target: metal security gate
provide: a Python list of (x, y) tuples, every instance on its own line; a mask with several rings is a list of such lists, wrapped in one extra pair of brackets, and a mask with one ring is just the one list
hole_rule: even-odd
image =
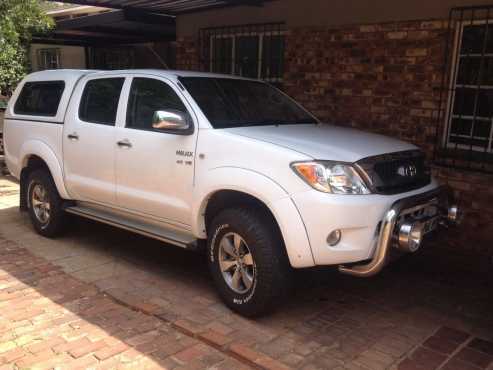
[(436, 161), (443, 165), (488, 172), (493, 172), (493, 18), (493, 6), (452, 8), (449, 18), (443, 75), (442, 91), (440, 101), (440, 112), (438, 120)]
[(267, 24), (259, 24), (236, 26), (229, 26), (201, 29), (199, 35), (200, 61), (201, 68), (205, 71), (218, 73), (231, 74), (252, 78), (262, 79), (275, 84), (282, 84), (284, 71), (284, 60), (285, 40), (284, 23), (269, 23)]

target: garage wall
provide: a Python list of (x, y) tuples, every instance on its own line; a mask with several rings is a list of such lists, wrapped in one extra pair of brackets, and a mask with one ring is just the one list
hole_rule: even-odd
[(492, 2), (477, 0), (417, 0), (409, 1), (387, 0), (377, 0), (371, 1), (359, 0), (276, 0), (268, 3), (261, 7), (246, 6), (208, 11), (185, 15), (177, 17), (177, 37), (195, 36), (200, 28), (208, 27), (284, 21), (290, 27), (313, 26), (330, 26), (389, 22), (413, 20), (444, 19), (448, 17), (449, 11), (452, 7), (482, 5)]

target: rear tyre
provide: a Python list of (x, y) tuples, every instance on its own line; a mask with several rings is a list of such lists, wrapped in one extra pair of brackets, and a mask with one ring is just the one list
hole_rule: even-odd
[(47, 171), (42, 169), (33, 171), (28, 177), (27, 182), (27, 196), (28, 210), (31, 221), (37, 233), (46, 237), (55, 237), (61, 234), (64, 229), (65, 223), (65, 213), (62, 207), (63, 200), (61, 199), (51, 176)]
[(281, 235), (271, 219), (261, 212), (254, 209), (244, 208), (235, 208), (222, 211), (213, 220), (210, 227), (210, 236), (208, 243), (207, 253), (209, 268), (220, 296), (227, 306), (242, 315), (249, 317), (257, 317), (271, 312), (279, 306), (289, 289), (290, 283), (290, 268)]

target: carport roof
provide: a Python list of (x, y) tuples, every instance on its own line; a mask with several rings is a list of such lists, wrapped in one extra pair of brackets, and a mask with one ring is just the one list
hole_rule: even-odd
[(40, 35), (34, 35), (33, 41), (40, 43), (55, 43), (79, 45), (99, 45), (138, 43), (154, 41), (171, 41), (175, 39), (176, 33), (175, 18), (164, 14), (147, 12), (138, 10), (121, 9), (98, 14), (94, 14), (70, 19), (62, 19), (57, 21), (55, 30), (48, 34)]
[(132, 10), (132, 9), (164, 14), (171, 15), (175, 15), (225, 7), (243, 5), (256, 6), (260, 6), (264, 3), (271, 0), (49, 0), (59, 2), (102, 7), (127, 10)]

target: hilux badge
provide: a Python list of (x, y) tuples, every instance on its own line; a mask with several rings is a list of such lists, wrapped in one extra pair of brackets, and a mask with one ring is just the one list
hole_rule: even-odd
[(400, 176), (407, 177), (412, 177), (416, 176), (417, 172), (417, 168), (413, 165), (406, 165), (404, 166), (400, 166), (397, 171), (397, 172)]

